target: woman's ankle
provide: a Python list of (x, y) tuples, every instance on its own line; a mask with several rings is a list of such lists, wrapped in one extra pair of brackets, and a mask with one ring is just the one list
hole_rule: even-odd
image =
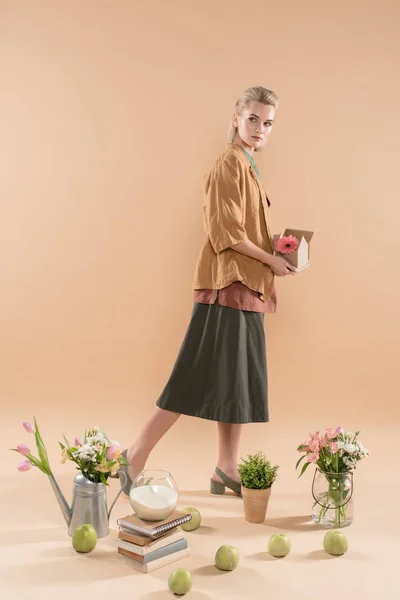
[[(238, 472), (237, 465), (233, 463), (224, 463), (220, 462), (222, 463), (217, 463), (217, 468), (230, 478), (236, 481), (240, 481), (240, 477)], [(215, 475), (213, 478), (216, 476), (216, 480), (220, 480), (220, 477), (219, 477), (217, 472), (215, 470)]]

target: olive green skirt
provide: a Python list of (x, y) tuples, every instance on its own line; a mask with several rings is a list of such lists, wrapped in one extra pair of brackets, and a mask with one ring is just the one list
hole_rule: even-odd
[(219, 305), (217, 300), (215, 304), (194, 303), (191, 319), (181, 347), (169, 379), (156, 404), (163, 409), (187, 415), (220, 422), (235, 423), (268, 422), (269, 418), (268, 407), (266, 348), (263, 313), (239, 310)]

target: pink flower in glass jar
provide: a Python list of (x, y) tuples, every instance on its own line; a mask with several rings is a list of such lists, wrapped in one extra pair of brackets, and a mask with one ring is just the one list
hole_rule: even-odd
[(318, 452), (308, 453), (307, 459), (308, 461), (313, 463), (316, 464), (319, 458), (319, 454)]
[(335, 429), (329, 428), (326, 431), (326, 436), (328, 440), (331, 440), (336, 437), (337, 434)]

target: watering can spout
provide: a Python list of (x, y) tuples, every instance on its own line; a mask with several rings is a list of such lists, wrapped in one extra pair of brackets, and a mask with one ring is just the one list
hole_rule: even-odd
[(65, 520), (68, 527), (70, 525), (72, 516), (72, 511), (64, 496), (59, 487), (57, 482), (52, 474), (48, 475), (52, 487)]

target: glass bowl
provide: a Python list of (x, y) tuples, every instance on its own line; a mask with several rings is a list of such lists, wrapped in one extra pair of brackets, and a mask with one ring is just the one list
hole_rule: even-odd
[(170, 472), (162, 470), (143, 470), (136, 478), (132, 484), (129, 494), (130, 503), (137, 516), (142, 520), (151, 521), (161, 521), (167, 518), (175, 509), (177, 505), (179, 497), (178, 487)]

